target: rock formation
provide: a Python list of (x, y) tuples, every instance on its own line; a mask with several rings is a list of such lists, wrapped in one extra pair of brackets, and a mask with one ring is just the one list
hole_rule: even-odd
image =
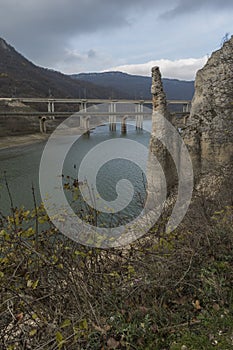
[[(151, 90), (153, 106), (153, 113), (158, 112), (165, 116), (166, 118), (168, 115), (167, 110), (166, 97), (165, 93), (163, 89), (162, 81), (160, 72), (159, 67), (156, 66), (152, 68), (152, 83)], [(154, 123), (153, 122), (153, 127), (155, 127)]]
[[(153, 155), (155, 155), (158, 161), (162, 167), (166, 179), (168, 190), (176, 183), (177, 179), (177, 171), (175, 167), (174, 160), (169, 151), (169, 149), (173, 149), (176, 148), (176, 143), (174, 139), (174, 135), (170, 127), (172, 121), (172, 117), (167, 109), (166, 96), (164, 91), (160, 72), (159, 67), (152, 67), (152, 84), (151, 88), (153, 108), (152, 119), (152, 130), (150, 144), (150, 149)], [(178, 157), (178, 150), (172, 153)], [(151, 170), (149, 173), (153, 173)]]
[[(198, 198), (203, 198), (210, 213), (217, 208), (221, 208), (228, 204), (232, 205), (233, 201), (233, 194), (232, 190), (233, 186), (233, 135), (233, 36), (229, 41), (225, 42), (221, 49), (213, 53), (204, 67), (197, 74), (195, 85), (195, 94), (192, 103), (190, 115), (187, 120), (187, 124), (182, 133), (183, 139), (188, 148), (192, 161), (195, 183), (192, 206), (193, 210), (196, 214), (199, 209), (202, 210)], [(170, 133), (168, 125), (172, 120), (166, 108), (166, 101), (162, 86), (160, 73), (158, 67), (152, 68), (152, 85), (153, 105), (152, 132), (150, 146), (151, 151), (157, 158), (163, 168), (168, 186), (173, 189), (177, 188), (174, 174), (178, 174), (179, 181), (182, 175), (183, 168), (187, 172), (188, 162), (183, 164), (181, 154), (181, 146), (178, 142), (174, 132)], [(149, 195), (153, 190), (150, 182), (157, 181), (151, 165), (149, 167)], [(165, 147), (158, 141), (164, 138), (166, 140)], [(172, 153), (166, 150), (171, 149)]]
[(205, 66), (197, 74), (195, 82), (195, 94), (192, 102), (192, 106), (190, 116), (187, 121), (187, 127), (184, 132), (184, 141), (189, 145), (190, 153), (192, 157), (196, 178), (203, 174), (223, 166), (230, 165), (233, 159), (233, 37), (224, 44), (222, 48), (212, 54)]
[(166, 194), (177, 181), (177, 174), (174, 163), (168, 149), (172, 142), (173, 142), (172, 137), (167, 137), (170, 133), (168, 125), (171, 121), (171, 117), (167, 109), (166, 96), (164, 91), (159, 67), (152, 67), (152, 84), (151, 89), (153, 106), (152, 121), (152, 130), (150, 142), (150, 147), (147, 172), (147, 177), (148, 209), (157, 207)]

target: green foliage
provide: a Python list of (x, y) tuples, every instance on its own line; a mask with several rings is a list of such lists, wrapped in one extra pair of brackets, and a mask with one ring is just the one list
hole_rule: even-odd
[(0, 218), (0, 267), (0, 290), (1, 294), (0, 315), (0, 342), (2, 349), (36, 349), (41, 347), (47, 349), (89, 349), (93, 350), (112, 349), (151, 349), (155, 350), (168, 349), (174, 350), (183, 349), (231, 349), (233, 338), (233, 295), (232, 291), (233, 279), (233, 242), (232, 207), (227, 207), (213, 214), (207, 231), (202, 233), (178, 231), (166, 234), (162, 230), (165, 221), (161, 219), (160, 228), (155, 227), (152, 232), (126, 249), (116, 249), (104, 250), (81, 246), (62, 235), (52, 226), (42, 204), (30, 211), (23, 208), (14, 208), (9, 216)]

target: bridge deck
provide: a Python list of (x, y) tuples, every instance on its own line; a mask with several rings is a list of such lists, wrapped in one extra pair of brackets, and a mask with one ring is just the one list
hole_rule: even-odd
[[(75, 115), (78, 117), (83, 117), (88, 116), (92, 117), (105, 116), (117, 116), (121, 117), (126, 116), (130, 117), (131, 116), (139, 116), (143, 115), (144, 116), (150, 117), (152, 116), (152, 112), (128, 112), (124, 113), (120, 112), (111, 112), (113, 113), (107, 112), (77, 112), (9, 112), (5, 111), (7, 112), (0, 112), (0, 116), (39, 116), (47, 116), (64, 117), (68, 116)], [(177, 112), (172, 112), (169, 114), (176, 115), (186, 115), (190, 113), (188, 112), (176, 111)]]
[[(61, 103), (68, 104), (66, 103), (79, 104), (83, 103), (94, 104), (105, 104), (113, 103), (134, 104), (152, 104), (152, 100), (141, 100), (143, 99), (138, 100), (116, 99), (84, 99), (62, 98), (13, 98), (5, 97), (7, 98), (1, 97), (0, 101), (17, 102), (28, 103), (47, 103), (52, 102), (57, 103)], [(167, 100), (167, 104), (189, 104), (192, 102), (189, 100)]]

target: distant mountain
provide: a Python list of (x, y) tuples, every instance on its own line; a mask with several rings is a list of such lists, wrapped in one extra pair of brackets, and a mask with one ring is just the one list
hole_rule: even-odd
[[(46, 97), (89, 98), (110, 98), (151, 99), (151, 78), (118, 72), (94, 73), (83, 73), (70, 76), (51, 70), (37, 66), (28, 60), (5, 41), (4, 39), (0, 38), (0, 97)], [(194, 81), (182, 81), (174, 79), (163, 79), (164, 88), (168, 99), (191, 99), (194, 92)]]
[(81, 81), (72, 79), (70, 76), (51, 70), (39, 67), (35, 65), (19, 53), (3, 39), (0, 37), (0, 97), (49, 97), (50, 94), (54, 97), (63, 97), (84, 98), (87, 96), (90, 98), (109, 98), (109, 89), (105, 87), (96, 86), (89, 82)]
[[(102, 73), (86, 73), (76, 74), (72, 75), (73, 78), (83, 82), (88, 82), (93, 83), (102, 87), (106, 87), (110, 90), (111, 97), (116, 98), (116, 92), (123, 97), (134, 99), (151, 99), (151, 78), (146, 76), (130, 75), (125, 73), (119, 72), (106, 72)], [(166, 93), (168, 99), (184, 99), (191, 100), (193, 96), (194, 92), (194, 81), (185, 81), (174, 79), (168, 79), (164, 78), (163, 81), (164, 89)]]

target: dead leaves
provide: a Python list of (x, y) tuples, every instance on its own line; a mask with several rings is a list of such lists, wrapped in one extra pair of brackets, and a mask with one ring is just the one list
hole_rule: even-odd
[(112, 337), (110, 337), (107, 341), (107, 345), (109, 349), (117, 349), (119, 347), (120, 343), (121, 342), (116, 340)]
[(102, 327), (93, 323), (92, 324), (93, 328), (97, 331), (103, 334), (106, 334), (111, 328), (111, 326), (107, 324), (102, 326)]
[(201, 310), (202, 308), (200, 304), (200, 301), (199, 300), (195, 300), (195, 302), (193, 302), (193, 305), (196, 310)]

